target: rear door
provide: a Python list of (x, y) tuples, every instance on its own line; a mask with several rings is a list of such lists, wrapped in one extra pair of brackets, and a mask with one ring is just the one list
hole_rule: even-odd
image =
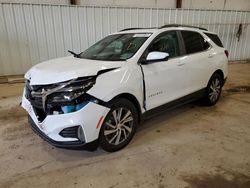
[(180, 60), (185, 66), (186, 84), (187, 93), (192, 93), (201, 89), (205, 88), (209, 79), (210, 78), (213, 67), (211, 62), (213, 62), (215, 53), (213, 48), (212, 47), (204, 38), (200, 33), (193, 31), (181, 31), (182, 40), (183, 40), (185, 47), (186, 52), (186, 56)]

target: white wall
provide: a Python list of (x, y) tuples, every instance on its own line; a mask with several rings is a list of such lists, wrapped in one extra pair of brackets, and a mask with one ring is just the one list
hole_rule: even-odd
[[(176, 8), (176, 0), (76, 0), (78, 5), (110, 6), (133, 7), (140, 7), (161, 8)], [(250, 10), (250, 0), (182, 0), (182, 8), (197, 9), (211, 9), (232, 10)], [(70, 1), (68, 0), (0, 0), (0, 3), (28, 3), (41, 4), (39, 3), (45, 4), (68, 5)]]
[[(83, 5), (95, 5), (114, 6), (137, 7), (168, 8), (176, 8), (176, 0), (77, 0), (78, 4)], [(250, 10), (250, 0), (182, 0), (182, 8), (197, 9), (213, 9), (232, 10)]]
[(69, 5), (69, 0), (0, 0), (0, 3), (21, 3), (36, 4), (48, 4), (63, 5)]
[(131, 7), (140, 7), (165, 8), (175, 8), (176, 4), (176, 0), (77, 0), (78, 4), (83, 5), (90, 5), (109, 6), (114, 6)]
[(250, 0), (182, 0), (182, 6), (183, 8), (198, 9), (212, 9), (229, 10), (250, 10)]
[[(21, 74), (27, 71), (31, 66), (43, 61), (50, 59), (70, 55), (67, 51), (69, 49), (78, 53), (84, 50), (98, 40), (107, 35), (125, 28), (132, 27), (156, 27), (171, 23), (175, 23), (193, 25), (207, 28), (208, 30), (218, 33), (225, 47), (229, 52), (229, 60), (242, 60), (250, 58), (250, 11), (237, 11), (177, 9), (126, 8), (119, 8), (84, 6), (59, 6), (19, 4), (0, 4), (0, 75), (6, 75)], [(242, 34), (239, 41), (236, 36), (237, 31), (241, 22), (242, 26)]]

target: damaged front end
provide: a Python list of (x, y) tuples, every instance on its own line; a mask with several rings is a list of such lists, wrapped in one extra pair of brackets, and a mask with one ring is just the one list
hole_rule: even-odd
[(45, 119), (47, 115), (52, 115), (65, 114), (77, 111), (84, 107), (90, 102), (98, 103), (100, 101), (94, 97), (86, 93), (95, 83), (96, 79), (96, 76), (90, 76), (88, 77), (79, 78), (64, 82), (46, 85), (30, 85), (30, 81), (26, 79), (25, 90), (25, 97), (31, 104), (33, 108), (39, 122), (41, 122)]

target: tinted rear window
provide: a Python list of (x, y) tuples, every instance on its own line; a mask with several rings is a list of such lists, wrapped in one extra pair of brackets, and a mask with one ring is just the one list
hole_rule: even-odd
[(217, 46), (222, 47), (223, 47), (223, 45), (221, 41), (217, 35), (216, 34), (206, 33), (205, 33)]
[(185, 43), (186, 53), (189, 54), (203, 51), (204, 50), (210, 46), (205, 46), (204, 42), (205, 43), (204, 39), (199, 33), (191, 31), (181, 31), (184, 42)]

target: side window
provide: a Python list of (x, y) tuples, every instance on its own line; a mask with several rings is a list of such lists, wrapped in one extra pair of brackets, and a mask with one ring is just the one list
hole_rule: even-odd
[(223, 47), (223, 45), (221, 41), (217, 35), (216, 34), (206, 33), (205, 33), (214, 43), (220, 47)]
[(207, 50), (210, 46), (210, 44), (203, 38), (204, 37), (200, 35), (200, 39), (202, 44), (203, 50)]
[(185, 46), (187, 55), (188, 54), (190, 54), (202, 51), (209, 48), (209, 45), (199, 33), (191, 31), (181, 31)]
[(169, 31), (159, 35), (150, 45), (148, 49), (148, 53), (153, 51), (164, 52), (168, 53), (170, 58), (179, 56), (180, 54), (178, 39), (177, 34), (175, 31)]

